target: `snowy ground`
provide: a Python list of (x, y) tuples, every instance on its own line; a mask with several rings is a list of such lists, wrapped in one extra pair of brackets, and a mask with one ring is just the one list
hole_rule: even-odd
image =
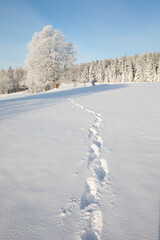
[(74, 240), (78, 239), (107, 240), (160, 240), (159, 209), (160, 201), (159, 194), (160, 172), (160, 87), (160, 83), (135, 83), (133, 84), (104, 84), (92, 87), (83, 87), (73, 88), (64, 86), (58, 90), (34, 95), (28, 93), (0, 96), (0, 240), (39, 240), (68, 239)]

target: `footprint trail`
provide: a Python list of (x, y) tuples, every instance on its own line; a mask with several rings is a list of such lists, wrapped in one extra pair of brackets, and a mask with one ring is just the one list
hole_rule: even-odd
[(105, 159), (101, 159), (101, 152), (103, 148), (103, 142), (102, 138), (99, 134), (99, 129), (102, 122), (102, 115), (86, 108), (72, 99), (69, 99), (69, 101), (72, 106), (84, 111), (88, 112), (88, 114), (92, 114), (95, 118), (93, 123), (88, 130), (88, 140), (89, 144), (88, 157), (88, 167), (90, 176), (86, 180), (85, 187), (80, 199), (77, 199), (73, 201), (69, 201), (65, 208), (61, 209), (61, 216), (64, 216), (69, 213), (72, 213), (72, 209), (77, 207), (76, 204), (80, 207), (81, 211), (81, 215), (78, 229), (79, 231), (76, 235), (76, 239), (80, 239), (85, 240), (89, 239), (96, 240), (101, 240), (101, 235), (103, 224), (103, 220), (102, 213), (99, 207), (99, 201), (102, 197), (104, 190), (105, 185), (109, 184), (109, 171), (107, 162)]

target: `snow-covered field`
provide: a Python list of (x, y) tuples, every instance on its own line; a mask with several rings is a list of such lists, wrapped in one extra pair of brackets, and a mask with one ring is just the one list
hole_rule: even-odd
[(63, 86), (59, 89), (47, 93), (35, 94), (23, 93), (0, 97), (0, 240), (44, 240), (63, 239), (74, 240), (78, 239), (107, 240), (160, 240), (159, 210), (160, 200), (160, 96), (160, 83), (135, 83), (133, 84), (105, 84), (94, 86), (72, 88), (72, 86)]

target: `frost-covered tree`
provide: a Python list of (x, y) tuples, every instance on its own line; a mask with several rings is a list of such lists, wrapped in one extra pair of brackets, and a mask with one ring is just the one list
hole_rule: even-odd
[(158, 66), (159, 64), (159, 66), (157, 70), (157, 81), (159, 81), (160, 83), (160, 57), (159, 60)]
[(9, 77), (8, 77), (6, 72), (3, 70), (0, 72), (0, 94), (5, 94), (9, 93), (10, 87), (10, 81)]
[(88, 65), (86, 65), (82, 73), (82, 77), (83, 81), (88, 82), (89, 82), (89, 69)]
[(18, 67), (14, 70), (13, 75), (14, 82), (15, 86), (14, 84), (15, 88), (15, 91), (21, 91), (26, 89), (26, 70), (22, 67)]
[(53, 30), (51, 25), (44, 27), (42, 31), (33, 35), (32, 40), (28, 45), (29, 52), (27, 56), (26, 64), (27, 70), (27, 83), (28, 87), (31, 91), (36, 92), (42, 91), (46, 89), (51, 89), (54, 83), (60, 82), (60, 80), (69, 66), (71, 66), (75, 59), (76, 52), (74, 47), (72, 43), (66, 42), (65, 36), (58, 30)]
[(25, 90), (26, 88), (25, 82), (26, 78), (26, 71), (21, 67), (14, 69), (13, 70), (10, 66), (5, 72), (4, 70), (0, 71), (0, 94), (9, 93)]

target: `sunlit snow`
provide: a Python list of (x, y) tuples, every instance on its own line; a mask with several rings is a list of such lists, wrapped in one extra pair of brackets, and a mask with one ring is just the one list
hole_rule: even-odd
[(100, 239), (113, 240), (119, 239), (130, 240), (159, 240), (159, 222), (160, 144), (160, 83), (135, 83), (133, 84), (105, 84), (84, 87), (80, 85), (76, 88), (71, 85), (61, 86), (58, 90), (37, 94), (23, 93), (0, 96), (0, 239), (7, 240), (21, 240), (88, 239), (96, 240)]

